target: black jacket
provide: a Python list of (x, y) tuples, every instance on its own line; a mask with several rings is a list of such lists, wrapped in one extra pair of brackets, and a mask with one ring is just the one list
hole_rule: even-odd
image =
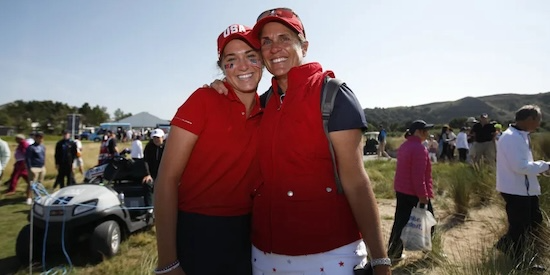
[(76, 157), (77, 152), (77, 148), (76, 143), (70, 140), (67, 140), (63, 139), (59, 141), (58, 141), (56, 145), (54, 158), (55, 156), (55, 164), (60, 166), (65, 165), (72, 165), (73, 161)]
[(165, 144), (163, 144), (160, 146), (156, 146), (152, 140), (147, 143), (147, 144), (144, 149), (144, 159), (147, 164), (152, 178), (156, 179), (158, 172), (159, 167), (162, 156), (164, 150)]

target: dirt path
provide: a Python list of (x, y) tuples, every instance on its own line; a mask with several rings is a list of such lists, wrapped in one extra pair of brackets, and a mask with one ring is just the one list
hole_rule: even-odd
[[(493, 205), (476, 209), (471, 209), (466, 219), (462, 222), (450, 216), (442, 207), (443, 202), (436, 202), (434, 207), (438, 224), (438, 229), (442, 234), (443, 251), (447, 256), (446, 260), (450, 263), (457, 263), (468, 262), (477, 259), (484, 249), (490, 248), (501, 234), (506, 222), (505, 214), (501, 206)], [(422, 252), (410, 252), (404, 251), (407, 255), (407, 259), (396, 266), (393, 273), (394, 275), (407, 274), (442, 274), (437, 268), (433, 269), (420, 260), (425, 256)], [(393, 218), (395, 210), (395, 200), (380, 199), (378, 202), (381, 219), (384, 238), (387, 242), (393, 223)]]

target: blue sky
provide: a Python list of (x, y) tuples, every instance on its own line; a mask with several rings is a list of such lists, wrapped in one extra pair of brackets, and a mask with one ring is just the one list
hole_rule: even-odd
[[(93, 106), (105, 106), (111, 114), (118, 108), (135, 114), (144, 111), (168, 120), (193, 91), (203, 84), (222, 76), (216, 65), (216, 38), (229, 24), (238, 23), (252, 26), (259, 12), (275, 7), (286, 6), (295, 10), (303, 21), (310, 44), (306, 61), (319, 61), (325, 69), (331, 69), (352, 88), (364, 108), (410, 106), (439, 101), (455, 100), (468, 96), (479, 96), (504, 93), (534, 94), (550, 91), (550, 0), (477, 0), (447, 1), (435, 0), (277, 1), (240, 0), (188, 1), (95, 0), (91, 1), (58, 0), (54, 1), (4, 0), (0, 2), (0, 104), (18, 100), (53, 100), (79, 106), (86, 102)], [(271, 75), (265, 71), (258, 91), (266, 91)]]

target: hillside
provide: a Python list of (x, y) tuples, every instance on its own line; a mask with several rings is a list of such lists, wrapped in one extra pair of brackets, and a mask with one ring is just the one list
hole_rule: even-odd
[(483, 113), (488, 113), (491, 119), (504, 123), (509, 122), (513, 120), (515, 111), (525, 104), (535, 104), (542, 108), (544, 124), (550, 124), (550, 115), (546, 112), (550, 112), (550, 92), (532, 95), (512, 94), (503, 94), (480, 97), (467, 97), (454, 101), (431, 103), (417, 106), (403, 107), (364, 109), (365, 114), (369, 123), (376, 125), (382, 123), (386, 125), (404, 125), (415, 119), (423, 119), (430, 123), (443, 124), (449, 123), (451, 120), (469, 117), (476, 117)]

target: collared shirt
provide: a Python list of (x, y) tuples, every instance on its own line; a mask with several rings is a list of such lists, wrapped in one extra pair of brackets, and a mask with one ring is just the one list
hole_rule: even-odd
[[(179, 189), (178, 204), (179, 210), (206, 215), (223, 216), (232, 216), (248, 214), (252, 211), (252, 189), (262, 181), (256, 155), (259, 141), (258, 130), (262, 113), (258, 95), (253, 109), (247, 117), (245, 105), (239, 99), (229, 84), (225, 83), (229, 91), (227, 96), (219, 94), (211, 88), (201, 88), (194, 92), (178, 110), (171, 122), (172, 126), (184, 129), (198, 136), (197, 140), (181, 178)], [(169, 142), (177, 142), (175, 139)]]
[(397, 157), (397, 163), (394, 181), (394, 189), (398, 192), (419, 197), (426, 197), (433, 198), (433, 192), (431, 170), (431, 163), (426, 148), (422, 145), (419, 137), (415, 136), (409, 136), (405, 142), (399, 147)]
[(533, 156), (530, 147), (530, 142), (529, 133), (518, 129), (513, 126), (504, 131), (497, 143), (496, 172), (496, 188), (499, 192), (508, 194), (526, 196), (533, 196), (541, 194), (541, 190), (537, 175), (549, 169), (549, 164), (541, 160), (537, 161), (533, 161)]

